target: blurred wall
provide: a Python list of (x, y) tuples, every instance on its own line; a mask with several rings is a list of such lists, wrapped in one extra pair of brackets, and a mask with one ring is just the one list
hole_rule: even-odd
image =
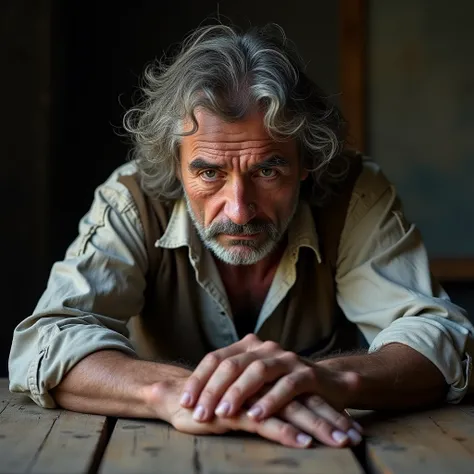
[[(474, 33), (472, 22), (474, 7), (472, 0), (458, 0), (449, 4), (441, 0), (400, 0), (396, 2), (371, 0), (369, 6), (368, 49), (368, 152), (380, 162), (386, 173), (396, 185), (405, 205), (407, 216), (421, 228), (430, 257), (474, 257)], [(445, 284), (453, 300), (467, 308), (474, 320), (474, 282)]]
[(1, 153), (0, 194), (2, 205), (0, 216), (0, 252), (2, 267), (1, 275), (2, 289), (0, 344), (0, 376), (6, 375), (6, 366), (14, 325), (31, 312), (33, 306), (44, 285), (50, 263), (47, 249), (49, 238), (49, 206), (48, 199), (50, 168), (50, 0), (9, 0), (0, 2), (0, 91), (1, 95), (0, 132)]

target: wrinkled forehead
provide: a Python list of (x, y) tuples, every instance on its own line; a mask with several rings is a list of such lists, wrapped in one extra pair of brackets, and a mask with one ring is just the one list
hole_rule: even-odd
[[(206, 110), (198, 109), (195, 113), (198, 128), (194, 133), (182, 137), (181, 144), (184, 152), (203, 146), (228, 151), (250, 148), (255, 149), (260, 149), (264, 152), (268, 151), (274, 153), (278, 152), (290, 157), (296, 154), (296, 140), (271, 137), (264, 124), (264, 113), (258, 110), (254, 110), (243, 118), (235, 121), (228, 121)], [(182, 129), (185, 133), (193, 130), (193, 121), (189, 118), (184, 121)]]

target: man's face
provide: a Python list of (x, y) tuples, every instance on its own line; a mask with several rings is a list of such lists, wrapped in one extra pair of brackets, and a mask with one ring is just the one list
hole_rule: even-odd
[[(196, 114), (199, 127), (198, 132), (183, 138), (180, 148), (180, 176), (189, 213), (203, 242), (219, 258), (227, 263), (237, 265), (251, 265), (270, 254), (284, 234), (298, 204), (300, 182), (308, 173), (302, 168), (295, 140), (274, 141), (265, 130), (262, 113), (257, 112), (238, 122), (228, 123), (210, 113), (200, 110)], [(184, 126), (185, 131), (192, 128), (187, 122)]]

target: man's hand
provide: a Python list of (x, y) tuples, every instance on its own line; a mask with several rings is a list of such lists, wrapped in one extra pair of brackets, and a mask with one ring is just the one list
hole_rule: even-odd
[[(360, 426), (341, 412), (346, 408), (346, 395), (357, 383), (357, 376), (356, 372), (335, 371), (304, 362), (295, 354), (281, 349), (278, 344), (270, 341), (262, 342), (254, 335), (248, 335), (239, 342), (211, 353), (206, 356), (186, 382), (181, 399), (181, 406), (188, 408), (195, 407), (194, 420), (202, 422), (211, 420), (215, 414), (222, 418), (236, 416), (250, 399), (256, 396), (257, 400), (246, 414), (254, 420), (261, 421), (276, 413), (326, 444), (333, 446), (345, 445), (349, 437), (355, 445), (360, 441)], [(259, 392), (269, 384), (273, 385), (262, 397)]]
[(161, 382), (147, 387), (145, 397), (149, 406), (160, 407), (160, 412), (168, 414), (164, 418), (177, 430), (185, 433), (197, 435), (214, 434), (220, 434), (230, 431), (245, 431), (257, 434), (265, 438), (282, 444), (291, 447), (305, 448), (311, 445), (312, 441), (311, 437), (297, 429), (293, 425), (275, 417), (270, 417), (261, 422), (251, 419), (243, 413), (233, 418), (216, 418), (207, 422), (198, 422), (193, 419), (193, 411), (179, 406), (178, 396), (183, 384), (176, 380), (172, 382)]

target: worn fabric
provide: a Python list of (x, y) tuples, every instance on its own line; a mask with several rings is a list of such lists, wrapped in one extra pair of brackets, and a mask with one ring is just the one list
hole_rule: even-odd
[[(154, 202), (154, 211), (146, 217), (141, 216), (130, 192), (120, 181), (121, 176), (135, 174), (135, 164), (129, 163), (117, 169), (105, 183), (97, 188), (92, 206), (80, 223), (78, 236), (68, 249), (64, 260), (54, 264), (46, 289), (33, 313), (15, 328), (9, 362), (10, 390), (27, 394), (42, 407), (56, 407), (50, 392), (76, 363), (88, 355), (101, 349), (114, 349), (151, 360), (196, 363), (209, 351), (238, 341), (231, 308), (212, 255), (202, 244), (190, 220), (183, 199), (167, 205)], [(449, 387), (447, 400), (454, 403), (462, 399), (472, 381), (471, 377), (474, 331), (463, 309), (454, 304), (430, 274), (428, 258), (418, 228), (406, 221), (394, 187), (385, 177), (375, 162), (365, 159), (361, 175), (354, 186), (339, 246), (335, 282), (337, 302), (346, 320), (359, 328), (372, 352), (392, 342), (405, 344), (427, 357), (443, 374)], [(321, 253), (320, 240), (311, 209), (302, 199), (288, 230), (287, 245), (268, 293), (257, 319), (254, 332), (262, 339), (278, 341), (285, 349), (305, 355), (323, 356), (338, 348), (338, 333), (342, 327), (328, 289), (334, 286), (330, 270)], [(153, 255), (158, 261), (157, 270), (150, 282), (150, 252), (146, 244), (145, 229), (151, 227), (159, 234)]]

